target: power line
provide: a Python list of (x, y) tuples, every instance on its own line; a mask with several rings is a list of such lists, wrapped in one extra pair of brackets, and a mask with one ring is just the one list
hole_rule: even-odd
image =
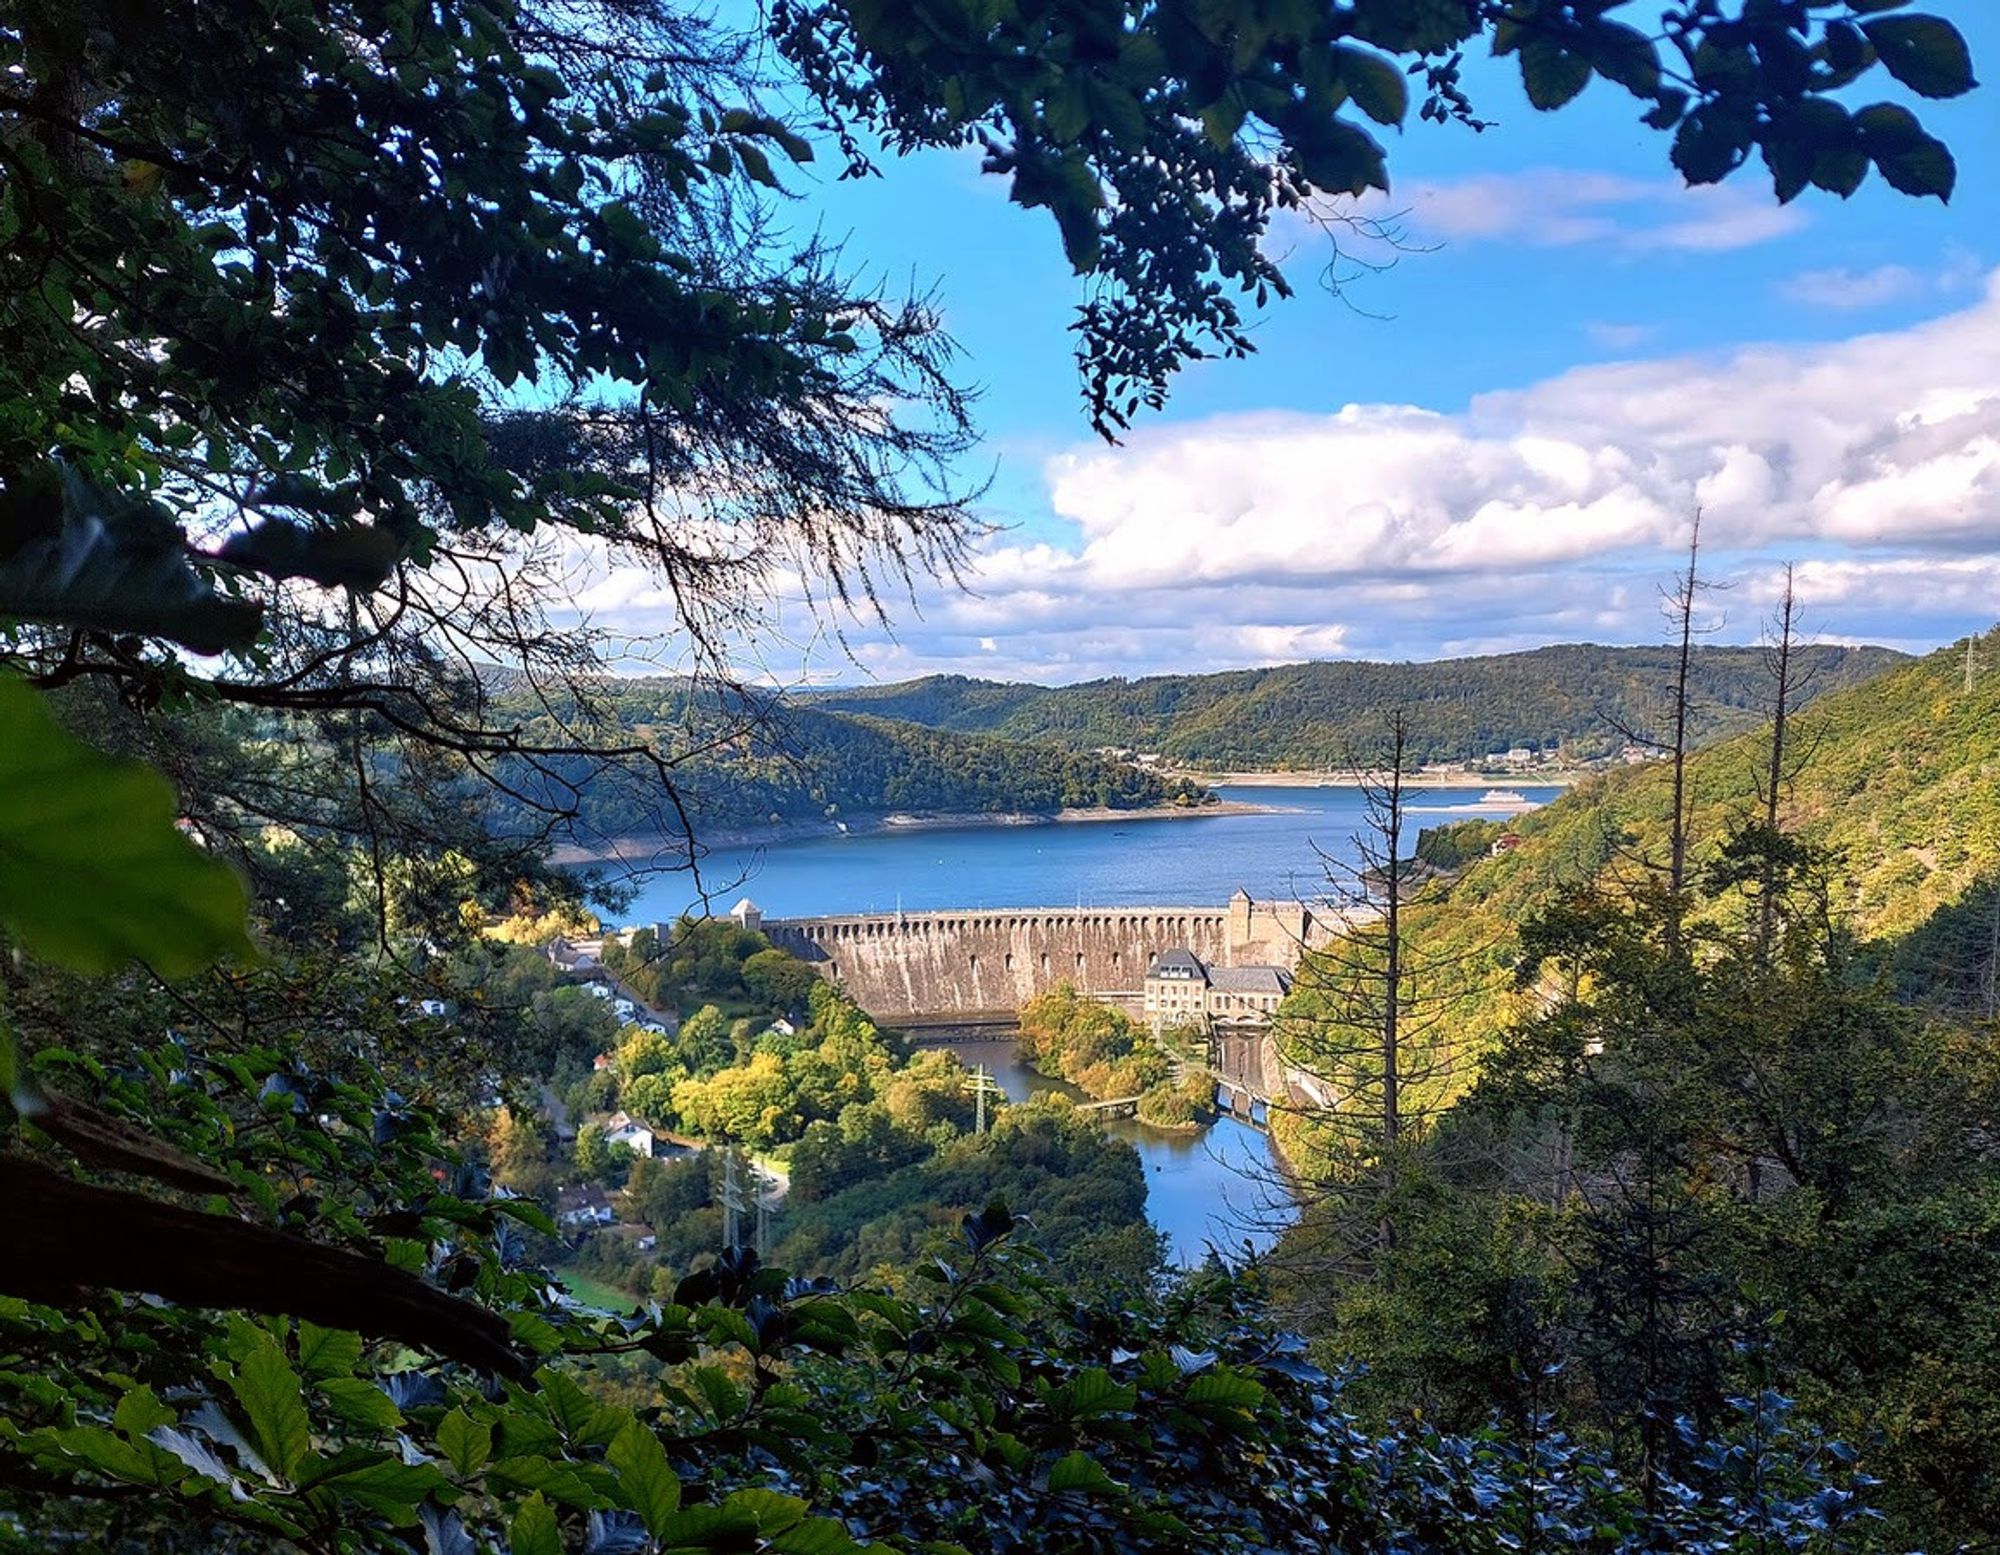
[(989, 1095), (1003, 1095), (1003, 1090), (988, 1073), (984, 1064), (979, 1064), (964, 1083), (964, 1088), (974, 1095), (976, 1112), (975, 1135), (983, 1135), (986, 1131), (986, 1100)]

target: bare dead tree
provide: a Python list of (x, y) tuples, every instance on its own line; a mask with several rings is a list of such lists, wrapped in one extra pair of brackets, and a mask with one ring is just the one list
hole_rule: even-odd
[[(1772, 619), (1765, 661), (1772, 688), (1772, 722), (1765, 770), (1760, 779), (1762, 820), (1768, 839), (1775, 842), (1780, 833), (1782, 794), (1811, 760), (1819, 745), (1816, 737), (1803, 749), (1797, 749), (1792, 714), (1818, 672), (1818, 665), (1801, 666), (1799, 658), (1802, 612), (1796, 593), (1793, 563), (1784, 567), (1784, 585), (1778, 608)], [(1760, 882), (1757, 942), (1760, 957), (1768, 955), (1775, 931), (1779, 892), (1775, 858), (1767, 856)]]
[(1696, 637), (1714, 629), (1701, 621), (1700, 602), (1715, 586), (1700, 574), (1702, 512), (1698, 507), (1693, 514), (1686, 566), (1663, 593), (1663, 608), (1676, 644), (1676, 658), (1663, 734), (1606, 714), (1606, 720), (1628, 742), (1666, 756), (1671, 761), (1671, 800), (1666, 859), (1628, 857), (1664, 886), (1663, 930), (1669, 951), (1677, 956), (1682, 950), (1685, 889), (1688, 875), (1692, 801), (1688, 770), (1690, 717), (1693, 711), (1692, 665)]
[(1455, 1056), (1444, 1036), (1450, 1005), (1463, 993), (1459, 977), (1475, 950), (1441, 950), (1421, 943), (1414, 919), (1435, 903), (1445, 877), (1417, 854), (1411, 835), (1408, 780), (1413, 770), (1408, 717), (1399, 709), (1389, 714), (1380, 747), (1367, 758), (1349, 756), (1366, 804), (1364, 829), (1354, 837), (1352, 859), (1318, 849), (1337, 927), (1328, 942), (1302, 958), (1294, 998), (1278, 1022), (1277, 1043), (1286, 1064), (1308, 1076), (1317, 1099), (1304, 1107), (1329, 1149), (1330, 1165), (1319, 1181), (1305, 1184), (1307, 1201), (1325, 1206), (1326, 1244), (1308, 1235), (1304, 1255), (1341, 1271), (1356, 1270), (1393, 1243), (1394, 1227), (1389, 1201), (1406, 1157), (1447, 1102)]

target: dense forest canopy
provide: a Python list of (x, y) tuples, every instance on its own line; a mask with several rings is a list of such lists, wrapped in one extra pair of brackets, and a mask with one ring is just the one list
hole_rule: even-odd
[[(1155, 752), (1202, 769), (1324, 769), (1344, 766), (1373, 742), (1383, 708), (1400, 705), (1409, 717), (1413, 757), (1418, 761), (1469, 762), (1516, 747), (1583, 760), (1616, 752), (1627, 739), (1618, 726), (1659, 734), (1673, 659), (1667, 649), (1560, 645), (1517, 654), (1416, 663), (1318, 662), (1251, 670), (1088, 682), (1053, 688), (940, 676), (905, 683), (811, 693), (813, 705), (952, 730), (1056, 742), (1079, 749), (1118, 748)], [(1762, 653), (1756, 648), (1702, 647), (1696, 656), (1696, 740), (1704, 742), (1755, 727), (1765, 721)], [(1816, 696), (1866, 678), (1901, 659), (1887, 648), (1822, 647), (1803, 654)]]
[[(1203, 803), (1210, 796), (1200, 785), (1098, 754), (1047, 743), (925, 729), (910, 723), (825, 711), (770, 694), (742, 690), (721, 698), (685, 681), (637, 678), (596, 685), (608, 743), (643, 741), (671, 753), (677, 797), (699, 833), (878, 817), (888, 814), (1052, 814), (1075, 808), (1134, 809)], [(588, 846), (608, 838), (657, 836), (675, 829), (655, 784), (580, 757), (554, 758), (517, 772), (515, 780), (533, 802), (498, 798), (495, 825), (532, 830), (537, 816), (557, 808), (568, 812), (566, 839)], [(532, 739), (543, 715), (537, 702), (501, 696), (498, 703), (517, 715)]]

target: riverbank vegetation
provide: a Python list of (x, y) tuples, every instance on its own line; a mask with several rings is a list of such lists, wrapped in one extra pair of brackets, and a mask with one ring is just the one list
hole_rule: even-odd
[[(597, 1232), (585, 1226), (547, 1254), (636, 1298), (666, 1293), (697, 1262), (725, 1246), (724, 1171), (738, 1173), (745, 1235), (762, 1208), (786, 1266), (812, 1276), (893, 1278), (951, 1238), (961, 1216), (999, 1198), (1035, 1219), (1038, 1243), (1060, 1268), (1142, 1281), (1160, 1258), (1135, 1154), (1058, 1100), (1024, 1108), (988, 1099), (989, 1130), (978, 1135), (971, 1076), (948, 1051), (911, 1049), (764, 936), (725, 921), (680, 926), (693, 931), (664, 949), (643, 932), (617, 964), (621, 980), (655, 968), (664, 1004), (715, 993), (735, 1002), (695, 1006), (670, 1031), (617, 1022), (584, 988), (555, 986), (545, 958), (520, 950), (504, 952), (486, 993), (531, 991), (524, 1012), (540, 1031), (553, 1004), (571, 1021), (561, 1042), (539, 1036), (532, 1049), (544, 1066), (514, 1071), (530, 1095), (554, 1095), (575, 1139), (567, 1144), (534, 1106), (495, 1117), (484, 1155), (498, 1182), (557, 1213), (565, 1187), (601, 1186), (616, 1224)], [(621, 1116), (655, 1132), (657, 1158), (607, 1142), (605, 1119)]]
[[(1474, 762), (1517, 747), (1578, 762), (1615, 756), (1626, 742), (1618, 727), (1654, 729), (1666, 705), (1675, 661), (1666, 649), (1577, 644), (1513, 654), (1415, 663), (1320, 662), (1199, 675), (1171, 675), (1047, 687), (939, 676), (897, 684), (812, 693), (814, 705), (946, 730), (1056, 743), (1078, 750), (1123, 749), (1159, 754), (1176, 763), (1208, 771), (1336, 768), (1372, 745), (1382, 708), (1400, 706), (1409, 718), (1412, 762)], [(1701, 744), (1753, 729), (1764, 721), (1762, 658), (1754, 647), (1701, 647), (1692, 659), (1698, 709), (1690, 733)], [(1800, 658), (1812, 696), (1854, 685), (1898, 663), (1902, 655), (1882, 648), (1811, 647)]]
[(1019, 1013), (1019, 1041), (1023, 1059), (1042, 1072), (1074, 1085), (1093, 1101), (1137, 1099), (1138, 1117), (1156, 1128), (1197, 1129), (1215, 1120), (1213, 1085), (1201, 1068), (1179, 1075), (1177, 1058), (1192, 1053), (1199, 1059), (1205, 1041), (1202, 1033), (1176, 1031), (1157, 1039), (1117, 1008), (1079, 992), (1072, 984), (1064, 983), (1030, 1000)]
[[(551, 806), (572, 809), (566, 840), (584, 843), (611, 837), (673, 836), (690, 822), (707, 832), (853, 820), (890, 815), (1054, 815), (1065, 810), (1194, 807), (1214, 799), (1200, 784), (1098, 753), (1039, 741), (931, 730), (904, 723), (821, 710), (771, 695), (742, 691), (719, 697), (683, 681), (619, 680), (593, 689), (590, 714), (597, 738), (608, 744), (648, 741), (661, 751), (688, 750), (674, 765), (674, 795), (685, 814), (669, 809), (657, 782), (642, 773), (597, 772), (586, 755), (542, 761), (512, 774), (509, 786), (520, 798), (498, 800), (496, 825), (527, 828)], [(584, 717), (580, 706), (550, 710), (529, 698), (501, 694), (495, 704), (519, 716), (527, 738), (545, 742)]]

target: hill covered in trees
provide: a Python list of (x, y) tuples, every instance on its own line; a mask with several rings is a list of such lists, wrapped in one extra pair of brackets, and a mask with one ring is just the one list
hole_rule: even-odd
[[(552, 808), (573, 807), (578, 835), (617, 836), (676, 830), (679, 822), (666, 797), (669, 782), (696, 827), (758, 827), (892, 814), (1052, 814), (1071, 808), (1133, 809), (1200, 803), (1209, 796), (1196, 784), (1097, 754), (1043, 742), (943, 730), (794, 703), (753, 693), (696, 693), (682, 681), (637, 680), (602, 684), (590, 717), (601, 739), (645, 742), (662, 760), (658, 772), (632, 767), (611, 770), (585, 757), (556, 758), (515, 769), (513, 787)], [(559, 738), (556, 715), (521, 707), (529, 737)], [(502, 816), (526, 825), (535, 807), (501, 804)], [(580, 711), (566, 708), (561, 721), (573, 730)]]
[[(1836, 910), (1848, 929), (1901, 969), (1905, 987), (1972, 996), (1992, 957), (1992, 923), (2000, 886), (2000, 628), (1974, 645), (1974, 673), (1968, 686), (1963, 643), (1899, 664), (1864, 682), (1825, 695), (1792, 717), (1778, 814), (1782, 826), (1829, 855)], [(1604, 774), (1513, 825), (1520, 847), (1477, 862), (1451, 892), (1452, 906), (1498, 927), (1517, 923), (1567, 890), (1643, 874), (1647, 863), (1666, 857), (1672, 773), (1659, 764)], [(1769, 754), (1769, 730), (1760, 728), (1694, 753), (1689, 762), (1689, 837), (1697, 859), (1706, 857), (1756, 810)]]
[[(1675, 662), (1669, 648), (1556, 645), (1521, 653), (1417, 663), (1317, 662), (1211, 674), (1101, 680), (1053, 688), (940, 675), (898, 684), (813, 693), (812, 705), (950, 730), (1056, 742), (1075, 749), (1134, 748), (1214, 771), (1236, 768), (1310, 769), (1338, 766), (1375, 742), (1381, 708), (1403, 706), (1410, 720), (1413, 756), (1420, 761), (1463, 761), (1520, 745), (1586, 759), (1615, 753), (1624, 740), (1612, 722), (1639, 729), (1658, 728)], [(1745, 731), (1764, 721), (1765, 674), (1761, 649), (1706, 646), (1694, 654), (1697, 744)], [(1817, 647), (1805, 651), (1813, 695), (1861, 682), (1903, 658), (1892, 650), (1870, 647)]]

